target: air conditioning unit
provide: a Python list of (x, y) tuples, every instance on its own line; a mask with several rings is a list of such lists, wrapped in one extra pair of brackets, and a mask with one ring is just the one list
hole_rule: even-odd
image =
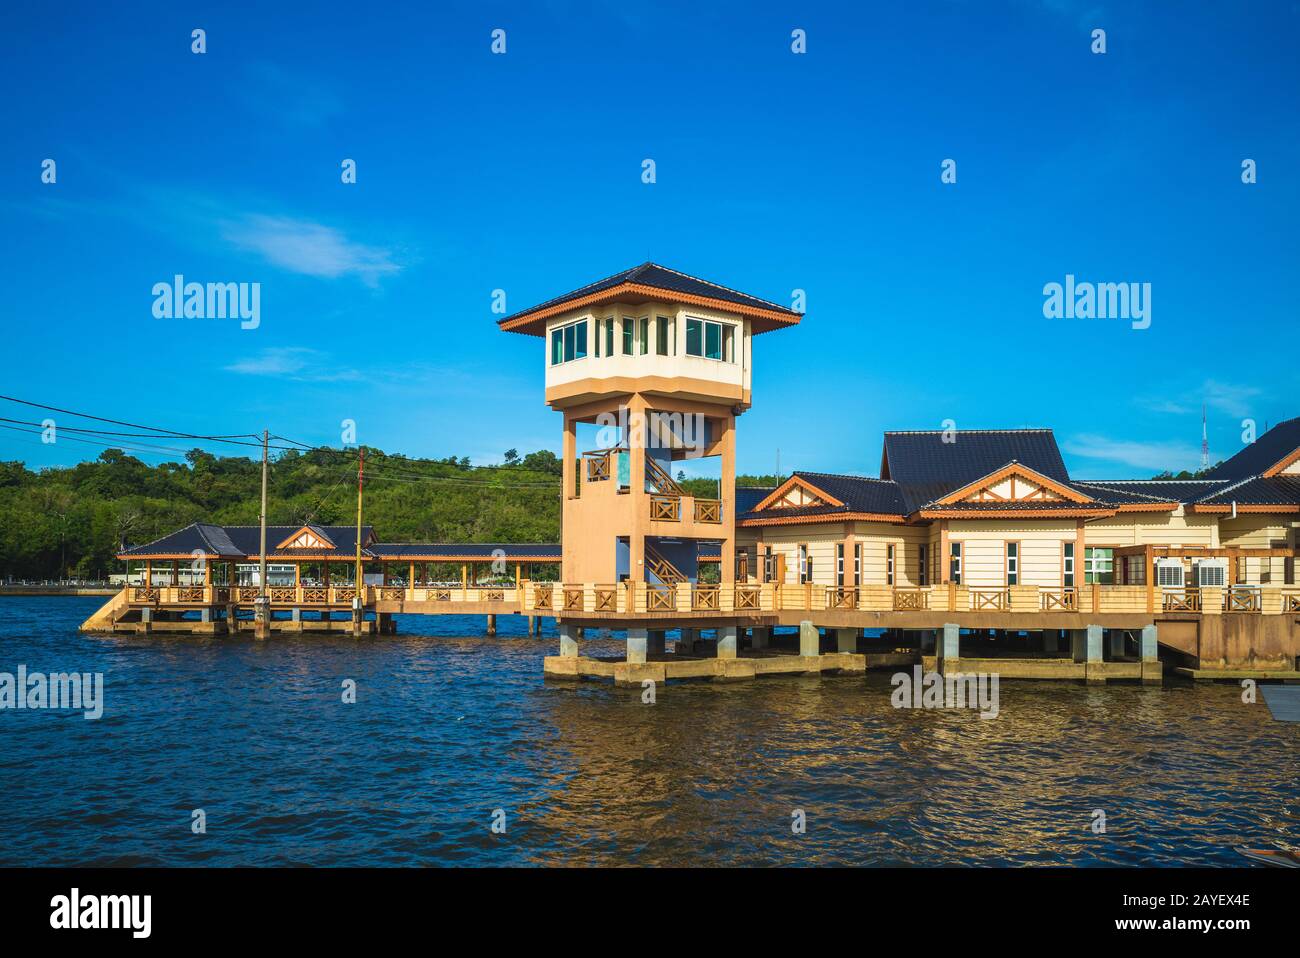
[(1156, 585), (1163, 588), (1175, 588), (1180, 589), (1184, 587), (1184, 567), (1181, 559), (1173, 558), (1156, 558), (1154, 562), (1156, 578)]
[(1202, 559), (1195, 563), (1194, 568), (1198, 587), (1225, 587), (1227, 583), (1227, 559)]

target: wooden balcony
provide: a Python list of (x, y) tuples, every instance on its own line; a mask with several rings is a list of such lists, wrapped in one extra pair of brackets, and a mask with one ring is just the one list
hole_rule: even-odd
[(714, 499), (694, 499), (694, 521), (701, 523), (721, 523), (722, 519), (721, 512), (721, 501)]
[(1074, 612), (1078, 611), (1078, 592), (1074, 587), (1058, 589), (1043, 589), (1040, 593), (1041, 607), (1043, 611), (1051, 611)]
[(929, 606), (929, 593), (926, 589), (914, 588), (894, 588), (892, 592), (893, 596), (893, 611), (919, 611), (926, 610)]
[(657, 521), (680, 522), (682, 515), (681, 498), (676, 496), (658, 495), (651, 495), (650, 500), (650, 520)]

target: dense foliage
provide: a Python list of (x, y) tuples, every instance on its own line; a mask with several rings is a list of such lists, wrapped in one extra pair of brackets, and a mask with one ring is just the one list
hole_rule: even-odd
[[(122, 543), (143, 544), (197, 520), (232, 525), (258, 523), (261, 469), (260, 459), (218, 457), (196, 448), (184, 461), (150, 466), (120, 450), (109, 449), (96, 460), (71, 467), (29, 471), (19, 462), (0, 462), (0, 578), (36, 579), (61, 577), (101, 578), (122, 568), (114, 558)], [(385, 541), (558, 541), (561, 462), (554, 454), (543, 450), (520, 458), (512, 449), (502, 466), (471, 468), (468, 459), (413, 459), (367, 448), (364, 521)], [(268, 522), (291, 525), (309, 519), (322, 524), (355, 523), (357, 452), (322, 449), (278, 454), (269, 467)]]

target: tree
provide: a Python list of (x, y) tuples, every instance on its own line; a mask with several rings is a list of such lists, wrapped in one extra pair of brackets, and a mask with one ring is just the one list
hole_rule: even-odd
[(504, 457), (505, 465), (515, 465), (519, 460), (519, 456), (517, 450), (513, 448), (506, 450)]

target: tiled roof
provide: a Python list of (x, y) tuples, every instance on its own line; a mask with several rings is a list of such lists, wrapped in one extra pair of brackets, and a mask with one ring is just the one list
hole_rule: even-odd
[[(195, 523), (149, 543), (133, 547), (120, 554), (124, 557), (155, 555), (181, 556), (196, 553), (207, 555), (241, 558), (260, 555), (260, 526), (220, 526), (203, 523)], [(342, 558), (355, 556), (356, 526), (311, 526), (326, 535), (336, 545), (328, 554)], [(287, 557), (306, 554), (322, 554), (315, 550), (277, 550), (275, 546), (300, 529), (301, 525), (267, 525), (267, 557)], [(363, 557), (369, 557), (370, 553), (363, 544), (374, 537), (371, 526), (362, 526)]]
[(673, 293), (712, 299), (760, 310), (788, 315), (791, 322), (798, 322), (802, 315), (789, 308), (650, 262), (646, 262), (498, 320), (498, 325), (517, 327), (518, 321), (531, 315), (619, 288), (625, 284), (648, 286), (666, 293), (665, 299), (673, 300)]
[(1225, 486), (1226, 482), (1204, 480), (1077, 480), (1071, 483), (1074, 487), (1102, 502), (1119, 505), (1168, 502), (1190, 503)]
[(1300, 476), (1289, 475), (1270, 477), (1253, 477), (1238, 483), (1227, 484), (1198, 500), (1199, 504), (1214, 505), (1230, 505), (1234, 502), (1240, 505), (1271, 505), (1294, 506), (1300, 505)]
[(751, 518), (789, 519), (795, 518), (833, 516), (839, 514), (864, 513), (900, 516), (904, 513), (904, 504), (896, 483), (876, 478), (800, 471), (792, 474), (839, 501), (844, 505), (815, 505), (780, 509), (770, 508), (754, 513), (752, 508), (775, 489), (767, 489), (762, 496), (753, 496), (751, 501), (742, 507), (739, 487), (737, 491), (737, 510), (740, 519)]
[(1230, 458), (1207, 473), (1205, 478), (1235, 481), (1261, 474), (1300, 447), (1300, 416), (1278, 424), (1256, 438), (1255, 442), (1247, 446)]
[(561, 545), (556, 543), (377, 543), (370, 546), (370, 551), (378, 558), (388, 560), (435, 560), (439, 558), (474, 559), (511, 561), (549, 559), (556, 559), (561, 556)]
[(904, 484), (931, 484), (948, 487), (943, 491), (951, 491), (985, 476), (1014, 460), (1058, 482), (1068, 482), (1069, 476), (1050, 429), (1020, 429), (1016, 430), (974, 430), (885, 432), (882, 475)]
[(735, 509), (738, 514), (746, 513), (774, 491), (776, 487), (745, 487), (737, 486), (735, 490)]

